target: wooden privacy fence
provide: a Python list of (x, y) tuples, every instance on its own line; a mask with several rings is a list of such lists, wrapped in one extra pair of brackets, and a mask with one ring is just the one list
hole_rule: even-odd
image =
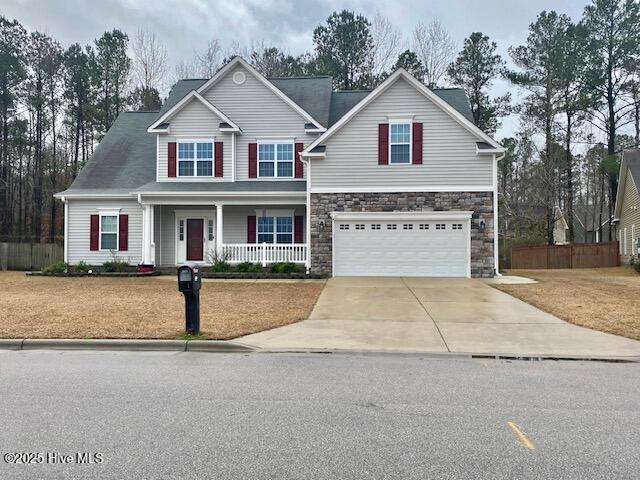
[(528, 247), (512, 247), (511, 252), (511, 269), (558, 269), (612, 267), (620, 265), (618, 241), (583, 244), (551, 245)]
[(38, 270), (54, 263), (63, 261), (64, 255), (64, 250), (62, 245), (51, 243), (47, 244), (41, 243), (0, 243), (0, 270)]

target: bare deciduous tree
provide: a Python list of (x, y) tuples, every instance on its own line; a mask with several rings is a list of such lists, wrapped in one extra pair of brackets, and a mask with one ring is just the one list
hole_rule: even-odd
[(421, 80), (431, 88), (438, 86), (446, 74), (448, 66), (453, 60), (456, 54), (457, 46), (446, 29), (442, 26), (438, 20), (434, 20), (427, 25), (420, 23), (415, 27), (413, 34), (413, 43), (412, 47), (425, 67), (425, 78)]
[(219, 41), (214, 39), (209, 41), (205, 50), (201, 53), (195, 56), (195, 63), (197, 74), (205, 78), (209, 78), (213, 76), (222, 65), (224, 58), (222, 48)]
[(171, 83), (174, 84), (180, 80), (188, 78), (192, 78), (196, 76), (197, 69), (194, 61), (180, 60), (174, 67), (174, 69), (171, 75)]
[(371, 32), (373, 39), (373, 46), (371, 52), (372, 75), (377, 78), (385, 72), (392, 68), (401, 50), (401, 35), (399, 31), (388, 19), (377, 12), (373, 20), (371, 27)]
[(133, 69), (136, 80), (139, 86), (146, 90), (154, 88), (159, 90), (164, 80), (168, 69), (167, 60), (167, 50), (157, 37), (155, 33), (139, 29), (134, 37), (132, 44), (132, 50), (134, 55), (133, 62)]

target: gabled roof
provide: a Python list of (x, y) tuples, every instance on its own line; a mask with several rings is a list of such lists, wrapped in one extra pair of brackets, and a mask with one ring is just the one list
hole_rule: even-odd
[(183, 79), (177, 81), (172, 87), (166, 100), (160, 110), (158, 118), (170, 109), (187, 95), (192, 90), (196, 90), (205, 83), (209, 79)]
[(301, 77), (267, 78), (273, 84), (293, 101), (308, 113), (325, 127), (329, 127), (330, 106), (330, 102), (332, 94), (332, 78), (329, 76), (318, 76), (314, 77)]
[(154, 122), (148, 129), (149, 132), (160, 131), (165, 131), (170, 125), (169, 120), (183, 108), (192, 101), (197, 100), (219, 117), (222, 122), (228, 124), (233, 131), (240, 131), (240, 128), (222, 112), (203, 97), (195, 90), (191, 90), (177, 103), (158, 118)]
[(311, 116), (311, 115), (297, 104), (275, 85), (264, 77), (240, 56), (236, 56), (228, 63), (223, 67), (210, 79), (198, 88), (197, 92), (202, 94), (214, 85), (230, 71), (238, 65), (242, 65), (247, 70), (259, 81), (279, 97), (296, 111), (309, 122), (314, 124), (318, 129), (325, 130), (322, 124)]
[(353, 90), (351, 91), (336, 91), (331, 94), (329, 125), (327, 126), (332, 126), (350, 110), (372, 92), (369, 90)]
[(353, 117), (401, 78), (405, 80), (419, 92), (429, 99), (437, 106), (447, 113), (464, 128), (474, 135), (479, 141), (488, 143), (496, 151), (501, 152), (505, 150), (499, 144), (451, 105), (444, 100), (433, 91), (428, 88), (405, 70), (400, 68), (391, 75), (381, 84), (359, 102), (338, 121), (334, 124), (323, 134), (303, 151), (303, 154), (309, 154), (311, 150), (324, 142), (328, 139), (337, 131), (350, 121)]
[(156, 139), (155, 135), (147, 133), (147, 127), (157, 116), (159, 112), (123, 112), (116, 119), (86, 164), (81, 170), (69, 189), (56, 196), (62, 196), (66, 194), (83, 193), (92, 195), (107, 194), (127, 194), (139, 186), (154, 180), (156, 176)]
[(627, 175), (631, 175), (632, 180), (638, 193), (640, 194), (640, 149), (634, 148), (632, 149), (626, 149), (623, 151), (619, 174), (618, 185), (614, 215), (614, 220), (619, 220), (626, 182)]

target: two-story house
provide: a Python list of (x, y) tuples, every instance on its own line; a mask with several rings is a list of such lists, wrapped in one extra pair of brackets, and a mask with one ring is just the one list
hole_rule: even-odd
[(329, 275), (493, 276), (497, 263), (496, 221), (496, 164), (504, 149), (473, 124), (468, 101), (462, 89), (429, 89), (404, 70), (398, 70), (373, 91), (333, 91), (331, 77), (265, 78), (238, 56), (211, 78), (178, 81), (160, 112), (122, 112), (69, 189), (56, 195), (65, 204), (65, 261), (99, 264), (114, 257), (146, 266), (174, 266), (188, 260), (208, 264), (218, 258), (234, 263), (248, 261), (266, 264), (285, 260), (303, 264), (312, 272)]
[(619, 243), (620, 262), (627, 263), (632, 256), (638, 257), (640, 250), (640, 149), (633, 148), (623, 150), (619, 173), (619, 180), (613, 221), (616, 226)]

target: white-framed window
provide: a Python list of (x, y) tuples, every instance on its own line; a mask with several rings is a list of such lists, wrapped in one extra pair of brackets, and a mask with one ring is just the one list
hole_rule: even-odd
[(118, 229), (119, 215), (117, 212), (100, 212), (99, 233), (100, 244), (99, 249), (102, 250), (118, 250), (119, 234)]
[(213, 241), (214, 239), (214, 224), (213, 219), (209, 219), (207, 224), (208, 232), (208, 239), (209, 241)]
[(445, 230), (446, 228), (446, 224), (436, 224), (436, 230)]
[(395, 122), (390, 124), (389, 133), (389, 164), (411, 164), (411, 122)]
[(292, 142), (262, 142), (258, 144), (258, 177), (265, 178), (292, 178), (294, 174), (293, 162), (294, 160), (294, 146)]
[(209, 177), (213, 176), (214, 144), (213, 140), (180, 140), (177, 144), (178, 177)]
[(257, 218), (257, 243), (264, 243), (289, 244), (293, 243), (293, 217), (289, 216), (261, 216)]
[(182, 218), (179, 222), (179, 241), (184, 241), (185, 226), (185, 222)]

